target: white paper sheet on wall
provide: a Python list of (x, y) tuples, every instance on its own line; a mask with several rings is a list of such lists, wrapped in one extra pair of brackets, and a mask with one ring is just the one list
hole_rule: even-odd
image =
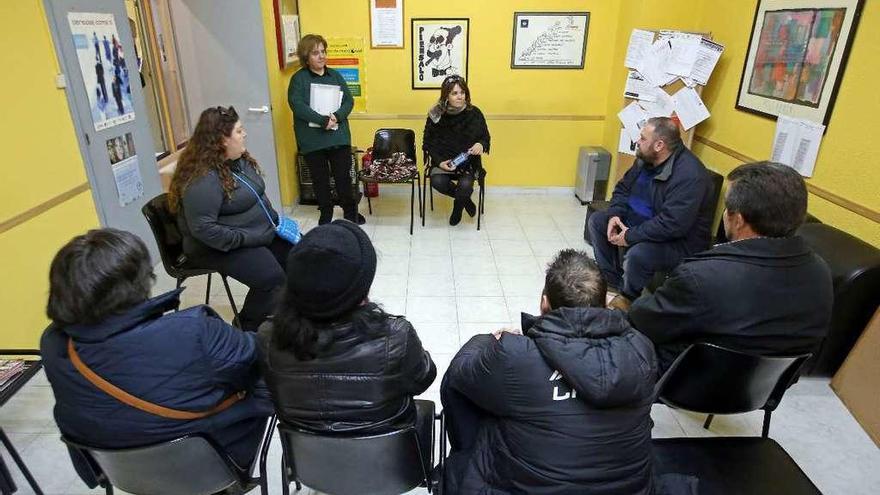
[(683, 128), (687, 131), (709, 117), (710, 113), (702, 101), (699, 95), (694, 89), (685, 87), (675, 93), (672, 97), (675, 104), (675, 112), (679, 119)]
[(636, 68), (640, 62), (645, 56), (645, 54), (650, 48), (654, 39), (654, 32), (634, 29), (631, 34), (629, 41), (625, 62), (625, 66), (631, 68)]
[(657, 98), (654, 94), (654, 87), (640, 74), (637, 71), (631, 70), (628, 75), (624, 92), (624, 97), (641, 100), (653, 101)]
[(701, 39), (697, 55), (697, 59), (690, 77), (699, 84), (706, 85), (720, 57), (724, 50), (724, 46), (711, 40)]
[(653, 101), (639, 101), (639, 105), (643, 108), (649, 117), (670, 117), (674, 111), (674, 102), (672, 98), (663, 88), (652, 88)]
[(687, 77), (691, 75), (698, 57), (702, 36), (693, 34), (676, 32), (670, 40), (671, 48), (668, 64), (665, 69), (667, 73)]
[(640, 130), (648, 116), (640, 106), (637, 103), (633, 102), (628, 105), (620, 112), (619, 111), (618, 116), (633, 141), (637, 141), (640, 136)]
[(620, 131), (619, 141), (619, 145), (618, 152), (635, 156), (636, 145), (636, 141), (632, 140), (629, 133), (625, 128), (621, 128)]
[(779, 115), (774, 138), (771, 160), (780, 163), (790, 166), (799, 172), (802, 176), (809, 177), (813, 175), (815, 164), (825, 127), (824, 125), (815, 123), (808, 120)]

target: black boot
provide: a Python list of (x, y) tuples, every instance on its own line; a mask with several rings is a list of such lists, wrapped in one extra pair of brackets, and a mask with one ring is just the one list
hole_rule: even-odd
[(464, 207), (462, 202), (455, 199), (452, 212), (448, 223), (452, 226), (456, 226), (460, 223), (462, 216), (462, 212)]
[(366, 218), (361, 214), (356, 212), (353, 214), (345, 214), (344, 217), (347, 220), (357, 224), (358, 225), (364, 225), (366, 222)]
[(318, 225), (323, 225), (331, 222), (333, 217), (333, 208), (328, 208), (320, 209), (320, 217), (318, 221)]
[(464, 208), (468, 215), (473, 218), (477, 212), (477, 207), (470, 197), (464, 200)]

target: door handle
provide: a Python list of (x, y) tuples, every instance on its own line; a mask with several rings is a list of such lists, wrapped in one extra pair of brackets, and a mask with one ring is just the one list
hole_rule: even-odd
[(249, 107), (248, 110), (249, 112), (260, 113), (269, 113), (269, 106), (265, 105), (261, 107)]

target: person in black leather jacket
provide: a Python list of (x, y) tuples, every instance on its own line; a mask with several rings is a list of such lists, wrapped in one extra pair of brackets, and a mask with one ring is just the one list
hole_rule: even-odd
[(292, 245), (274, 232), (279, 217), (265, 193), (265, 186), (259, 166), (245, 148), (246, 133), (233, 107), (213, 107), (203, 111), (190, 139), (179, 160), (169, 190), (168, 199), (170, 212), (176, 213), (185, 255), (201, 268), (213, 269), (245, 284), (249, 289), (239, 316), (241, 329), (254, 330), (266, 319), (285, 280), (284, 263)]
[[(310, 230), (291, 252), (287, 265), (288, 280), (285, 293), (273, 319), (261, 326), (258, 336), (263, 372), (273, 398), (277, 416), (282, 422), (321, 434), (359, 433), (369, 434), (386, 432), (414, 424), (416, 420), (416, 405), (412, 397), (426, 391), (436, 376), (436, 367), (422, 345), (414, 328), (405, 318), (388, 314), (367, 298), (376, 270), (376, 253), (367, 235), (353, 222), (338, 220)], [(431, 418), (424, 418), (424, 424), (430, 426)]]

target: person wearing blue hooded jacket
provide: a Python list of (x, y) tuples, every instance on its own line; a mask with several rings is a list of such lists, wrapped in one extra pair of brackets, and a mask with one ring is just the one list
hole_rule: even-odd
[(471, 338), (452, 360), (441, 386), (441, 398), (446, 415), (451, 452), (444, 469), (445, 494), (652, 494), (654, 489), (651, 449), (651, 408), (657, 372), (656, 356), (651, 342), (631, 327), (622, 312), (605, 309), (606, 284), (594, 262), (583, 252), (568, 249), (560, 252), (548, 268), (541, 300), (541, 317), (523, 314), (523, 334), (509, 328)]
[[(72, 440), (97, 447), (118, 448), (145, 446), (196, 433), (205, 434), (223, 449), (243, 471), (250, 466), (260, 445), (267, 420), (274, 410), (267, 390), (260, 382), (254, 334), (229, 326), (207, 305), (168, 313), (179, 306), (180, 289), (150, 299), (154, 275), (146, 246), (135, 234), (113, 229), (100, 229), (75, 237), (56, 254), (50, 269), (50, 287), (46, 313), (53, 322), (43, 333), (40, 346), (45, 371), (55, 397), (54, 417), (61, 432)], [(76, 358), (101, 378), (125, 392), (150, 403), (179, 412), (215, 412), (200, 418), (177, 420), (134, 407), (96, 386), (74, 363)], [(75, 468), (89, 486), (96, 483), (75, 451), (70, 452)]]

